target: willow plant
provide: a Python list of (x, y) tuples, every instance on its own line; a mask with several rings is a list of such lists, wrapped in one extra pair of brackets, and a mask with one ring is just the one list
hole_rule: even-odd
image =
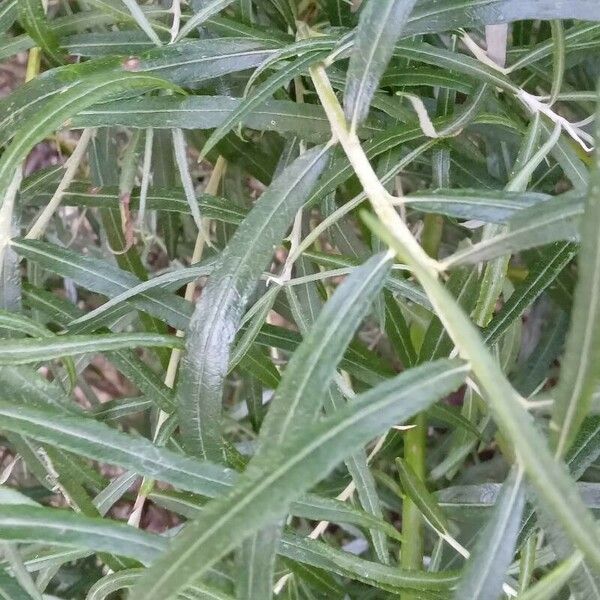
[(595, 120), (600, 39), (600, 4), (595, 0), (103, 0), (1, 0), (0, 57), (15, 83), (0, 103), (0, 431), (3, 451), (0, 491), (0, 595), (8, 600), (390, 599), (521, 600), (600, 599), (600, 536), (594, 513), (600, 506), (600, 154), (594, 149), (600, 130)]

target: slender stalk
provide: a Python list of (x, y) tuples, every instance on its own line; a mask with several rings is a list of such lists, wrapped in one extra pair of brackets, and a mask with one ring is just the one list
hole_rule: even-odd
[(138, 214), (138, 226), (141, 230), (144, 226), (147, 202), (147, 195), (150, 183), (151, 176), (152, 158), (153, 150), (154, 132), (154, 128), (147, 128), (146, 131), (141, 183), (140, 188), (140, 196)]
[[(402, 505), (402, 529), (403, 541), (400, 554), (400, 567), (408, 569), (421, 570), (423, 565), (424, 545), (423, 528), (424, 524), (420, 509), (406, 496)], [(427, 423), (425, 415), (421, 414), (414, 421), (414, 427), (406, 431), (404, 437), (404, 457), (407, 462), (421, 480), (425, 480), (426, 474), (425, 456)], [(403, 599), (408, 600), (414, 598), (413, 594), (407, 593), (402, 595)]]
[(430, 258), (420, 246), (396, 211), (393, 199), (378, 178), (362, 148), (360, 141), (355, 132), (351, 131), (346, 122), (344, 114), (322, 64), (312, 66), (309, 70), (316, 90), (330, 123), (333, 135), (341, 144), (375, 212), (381, 221), (386, 224), (403, 249), (402, 256), (406, 261), (412, 262), (416, 261), (424, 267), (432, 276), (436, 277), (441, 268), (436, 260)]
[(95, 134), (95, 129), (89, 128), (84, 130), (80, 138), (74, 151), (66, 162), (64, 175), (47, 205), (43, 209), (25, 237), (28, 239), (37, 239), (43, 234), (52, 217), (60, 205), (66, 191), (73, 180), (81, 163), (85, 156), (89, 142)]
[[(424, 546), (424, 522), (420, 510), (407, 496), (403, 501), (402, 508), (402, 530), (404, 541), (401, 548), (400, 559), (400, 565), (404, 568), (421, 570), (423, 566)], [(404, 439), (404, 458), (419, 479), (425, 481), (426, 475), (427, 418), (425, 414), (419, 414), (414, 421), (414, 427), (406, 431)], [(443, 225), (443, 219), (438, 215), (430, 214), (425, 217), (422, 238), (423, 249), (433, 258), (437, 257), (441, 240)], [(402, 596), (407, 600), (414, 598), (413, 594), (407, 593)]]

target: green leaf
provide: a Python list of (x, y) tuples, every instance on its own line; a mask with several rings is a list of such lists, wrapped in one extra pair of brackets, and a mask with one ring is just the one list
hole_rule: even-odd
[(23, 542), (35, 542), (110, 552), (123, 556), (134, 558), (145, 564), (151, 563), (167, 546), (166, 539), (123, 524), (105, 519), (87, 517), (64, 510), (52, 508), (12, 505), (2, 507), (0, 518), (0, 539)]
[(46, 103), (42, 112), (35, 113), (23, 120), (17, 129), (13, 141), (4, 152), (0, 161), (0, 191), (4, 196), (9, 182), (18, 166), (26, 157), (33, 146), (51, 134), (70, 117), (78, 112), (111, 94), (121, 91), (139, 89), (172, 88), (172, 86), (157, 77), (122, 70), (118, 72), (99, 73), (88, 77), (79, 83), (74, 85), (59, 97), (53, 98)]
[[(159, 449), (146, 439), (125, 434), (86, 417), (69, 417), (63, 412), (2, 402), (0, 406), (0, 413), (5, 417), (2, 429), (9, 431), (22, 431), (28, 437), (88, 458), (120, 466), (145, 476), (160, 480), (182, 489), (211, 497), (226, 494), (236, 477), (231, 470), (208, 463), (198, 461), (163, 448)], [(385, 532), (392, 537), (398, 537), (398, 533), (388, 524), (383, 521), (340, 502), (312, 495), (307, 495), (292, 504), (292, 512), (306, 518), (351, 523), (363, 527), (376, 528)]]
[[(77, 283), (85, 288), (109, 297), (128, 292), (142, 282), (133, 274), (122, 270), (102, 260), (86, 256), (68, 249), (36, 240), (17, 239), (12, 241), (12, 246), (19, 255), (58, 275), (71, 278)], [(181, 329), (186, 329), (192, 309), (186, 301), (160, 289), (155, 289), (132, 297), (131, 302), (135, 307), (161, 318), (174, 327)], [(82, 322), (81, 331), (85, 327)]]
[[(89, 590), (86, 600), (105, 600), (115, 592), (133, 587), (143, 573), (143, 569), (126, 569), (105, 576), (94, 584)], [(233, 597), (229, 595), (217, 588), (204, 583), (196, 583), (195, 585), (191, 585), (178, 595), (178, 600), (233, 600)]]
[(317, 147), (300, 157), (274, 181), (239, 227), (226, 248), (220, 255), (212, 274), (194, 311), (187, 331), (186, 346), (178, 387), (179, 411), (184, 442), (189, 451), (196, 455), (217, 460), (221, 454), (221, 432), (219, 427), (224, 380), (227, 373), (231, 346), (246, 305), (266, 264), (272, 255), (274, 246), (279, 245), (293, 216), (306, 200), (327, 162), (327, 148)]
[(123, 3), (128, 9), (138, 25), (155, 45), (161, 46), (162, 42), (154, 30), (151, 24), (139, 5), (136, 0), (122, 0)]
[(233, 3), (234, 0), (195, 0), (192, 4), (194, 10), (194, 14), (180, 30), (175, 40), (176, 41), (180, 40), (185, 37), (197, 27), (209, 18)]
[(540, 250), (540, 257), (532, 264), (526, 279), (517, 286), (510, 297), (485, 328), (482, 333), (487, 344), (492, 345), (496, 343), (511, 324), (552, 284), (574, 257), (577, 249), (570, 243), (561, 242)]
[(456, 584), (457, 577), (454, 572), (429, 573), (424, 571), (401, 569), (396, 566), (386, 566), (356, 557), (350, 553), (338, 550), (325, 543), (296, 535), (284, 534), (278, 551), (283, 555), (298, 561), (325, 569), (343, 577), (347, 577), (396, 594), (402, 591), (413, 590), (422, 594), (426, 598), (432, 598), (426, 592), (440, 591), (445, 592)]
[(248, 598), (272, 598), (273, 586), (273, 574), (275, 563), (276, 552), (281, 532), (281, 524), (273, 524), (254, 534), (243, 542), (241, 548), (238, 552), (238, 560), (236, 584), (236, 597), (240, 600), (244, 600)]
[(532, 19), (567, 19), (600, 20), (600, 9), (592, 2), (561, 3), (550, 0), (537, 0), (534, 4), (521, 2), (517, 0), (448, 0), (442, 4), (432, 0), (421, 0), (415, 9), (408, 23), (406, 35), (444, 31), (458, 27), (471, 28), (477, 28), (487, 25)]
[(29, 367), (13, 366), (2, 366), (0, 370), (0, 379), (2, 383), (0, 387), (0, 397), (6, 401), (19, 402), (32, 406), (47, 407), (70, 414), (82, 415), (82, 410), (71, 401), (57, 381), (51, 382), (42, 377)]
[(424, 484), (418, 477), (410, 465), (404, 460), (400, 458), (396, 458), (396, 465), (400, 479), (400, 483), (404, 492), (416, 505), (421, 512), (423, 516), (434, 529), (443, 534), (447, 534), (449, 529), (448, 520)]
[[(321, 60), (327, 54), (320, 52), (301, 56), (272, 75), (263, 82), (258, 87), (250, 96), (240, 101), (238, 105), (212, 133), (202, 148), (202, 155), (206, 156), (225, 135), (238, 123), (242, 123), (252, 127), (250, 118), (258, 112), (258, 106), (266, 111), (272, 127), (276, 125), (272, 117), (282, 112), (283, 106), (278, 110), (275, 106), (275, 101), (269, 101), (268, 98), (281, 87), (285, 85), (294, 77), (307, 70), (309, 66)], [(317, 115), (322, 118), (325, 126), (325, 133), (329, 134), (329, 124), (323, 113), (317, 113), (312, 105), (293, 103), (295, 110), (301, 109), (302, 111), (311, 110), (316, 114), (307, 118), (305, 127), (316, 120)], [(299, 127), (298, 133), (304, 137), (305, 133), (304, 127)], [(276, 126), (280, 130), (284, 130), (285, 124), (280, 123)], [(266, 127), (256, 127), (260, 129), (270, 129)]]
[[(382, 519), (353, 506), (349, 503), (312, 494), (306, 494), (299, 500), (291, 504), (291, 514), (315, 521), (327, 521), (355, 525), (364, 529), (374, 529), (382, 532), (392, 539), (401, 540), (400, 533), (391, 525)], [(156, 490), (149, 497), (159, 505), (191, 519), (197, 518), (201, 514), (205, 501), (200, 497), (185, 493)]]
[[(47, 135), (70, 117), (100, 101), (129, 94), (137, 88), (173, 87), (164, 81), (168, 80), (177, 85), (195, 84), (223, 75), (256, 66), (275, 51), (266, 48), (264, 43), (252, 41), (223, 39), (190, 41), (151, 50), (139, 56), (123, 60), (118, 58), (104, 58), (58, 68), (48, 72), (45, 77), (33, 80), (0, 102), (0, 107), (4, 110), (11, 106), (11, 111), (0, 123), (0, 141), (6, 142), (26, 120), (28, 125), (22, 129), (27, 132), (31, 127), (29, 119), (36, 123), (40, 120), (40, 109), (44, 106), (45, 119), (54, 118), (55, 124), (47, 127)], [(68, 91), (77, 106), (65, 101), (65, 95)], [(53, 115), (54, 108), (63, 109), (61, 114)]]
[[(436, 498), (439, 505), (453, 514), (458, 514), (462, 511), (473, 509), (492, 509), (495, 505), (501, 492), (502, 484), (498, 483), (485, 483), (456, 486), (442, 489), (436, 492)], [(594, 483), (578, 482), (576, 485), (586, 505), (591, 508), (597, 509), (600, 501), (598, 484)]]
[[(72, 120), (71, 127), (125, 126), (139, 128), (153, 127), (160, 128), (165, 126), (196, 130), (217, 128), (201, 151), (205, 155), (229, 132), (236, 123), (241, 122), (244, 126), (263, 131), (291, 132), (311, 141), (322, 141), (329, 136), (328, 123), (321, 107), (309, 104), (300, 104), (285, 100), (277, 100), (260, 98), (258, 102), (249, 103), (242, 99), (223, 96), (200, 96), (192, 95), (184, 97), (170, 96), (119, 101), (99, 104), (81, 112)], [(363, 135), (371, 135), (380, 129), (375, 122), (367, 124), (362, 130)]]
[(557, 197), (542, 203), (520, 211), (508, 220), (508, 227), (502, 230), (499, 234), (477, 243), (470, 247), (457, 252), (445, 260), (444, 264), (450, 268), (461, 265), (490, 260), (506, 254), (511, 254), (534, 247), (543, 245), (562, 240), (578, 241), (578, 229), (584, 207), (581, 198), (570, 196), (564, 197)]
[(135, 589), (135, 593), (149, 600), (172, 597), (190, 578), (199, 576), (198, 565), (207, 568), (239, 542), (263, 526), (285, 514), (288, 503), (301, 492), (323, 476), (359, 444), (363, 444), (392, 425), (411, 417), (462, 383), (465, 373), (464, 364), (454, 361), (440, 361), (418, 369), (413, 369), (375, 388), (335, 414), (289, 438), (280, 446), (278, 455), (263, 461), (263, 465), (253, 463), (240, 479), (235, 491), (225, 499), (208, 505), (199, 519), (188, 525), (170, 551), (155, 563)]
[(152, 42), (143, 31), (115, 31), (99, 33), (87, 33), (71, 35), (63, 39), (63, 44), (70, 54), (80, 56), (97, 58), (103, 56), (126, 55), (133, 52), (140, 53), (153, 49), (156, 44)]
[[(107, 186), (97, 189), (82, 181), (75, 181), (65, 193), (63, 198), (62, 205), (69, 206), (85, 206), (101, 208), (113, 208), (118, 205), (119, 195), (117, 187)], [(233, 206), (224, 199), (200, 193), (197, 197), (200, 211), (208, 218), (235, 225), (239, 224), (247, 214), (246, 210), (237, 206)], [(189, 214), (189, 207), (182, 189), (175, 187), (171, 189), (165, 189), (153, 187), (146, 198), (147, 204), (147, 209), (164, 211), (185, 214)], [(26, 178), (21, 191), (24, 204), (34, 206), (43, 206), (48, 202), (52, 194), (49, 186), (58, 183), (50, 182), (46, 185), (29, 185)], [(139, 209), (140, 188), (133, 188), (130, 204), (130, 209)], [(60, 170), (56, 170), (56, 174), (60, 175)]]
[(276, 391), (261, 429), (259, 456), (263, 456), (279, 452), (279, 446), (309, 423), (314, 422), (323, 404), (324, 392), (332, 381), (337, 365), (354, 333), (382, 286), (391, 266), (390, 257), (384, 253), (372, 257), (360, 267), (356, 268), (351, 274), (337, 289), (311, 326), (302, 343), (291, 358), (281, 382)]
[(512, 560), (524, 504), (524, 489), (522, 483), (522, 473), (513, 470), (504, 484), (495, 506), (493, 513), (486, 526), (482, 531), (467, 563), (454, 597), (457, 599), (470, 598), (474, 600), (492, 600), (498, 598), (502, 595), (502, 586), (508, 567)]
[(0, 413), (5, 417), (1, 429), (19, 432), (38, 441), (53, 445), (81, 456), (121, 466), (146, 476), (165, 481), (181, 488), (210, 496), (214, 496), (225, 492), (232, 477), (221, 468), (208, 463), (202, 463), (165, 449), (159, 449), (146, 439), (124, 434), (89, 418), (68, 416), (61, 412), (2, 402), (0, 406)]
[(204, 39), (206, 40), (185, 41), (149, 51), (140, 57), (139, 64), (135, 68), (139, 73), (153, 74), (180, 85), (196, 84), (202, 81), (258, 66), (275, 51), (265, 47), (266, 43), (240, 39)]
[(31, 600), (31, 596), (21, 587), (17, 580), (10, 576), (4, 570), (0, 570), (0, 596), (5, 600)]
[[(600, 362), (600, 241), (597, 236), (600, 225), (600, 153), (597, 149), (590, 188), (580, 226), (581, 234), (581, 244), (578, 261), (579, 275), (574, 297), (570, 329), (567, 338), (565, 354), (563, 359), (559, 384), (555, 394), (555, 402), (550, 426), (553, 443), (559, 456), (564, 455), (589, 409), (592, 396), (598, 384), (599, 379), (598, 366)], [(596, 139), (600, 139), (600, 119), (596, 118)]]
[(18, 17), (20, 23), (26, 31), (40, 47), (45, 54), (50, 58), (52, 62), (59, 65), (63, 63), (65, 58), (61, 52), (58, 38), (53, 30), (49, 27), (43, 5), (41, 0), (21, 0), (18, 4)]
[[(215, 260), (209, 259), (200, 264), (160, 275), (140, 283), (113, 297), (96, 309), (91, 311), (71, 322), (71, 328), (86, 322), (86, 329), (95, 328), (94, 321), (103, 322), (104, 314), (108, 312), (113, 313), (129, 300), (138, 296), (143, 296), (145, 292), (158, 289), (164, 290), (177, 289), (184, 285), (201, 277), (209, 275), (214, 269)], [(192, 312), (182, 303), (182, 321)], [(164, 320), (171, 323), (178, 322), (180, 317), (174, 320), (170, 316)], [(164, 313), (155, 309), (153, 311), (157, 316)], [(176, 298), (165, 296), (170, 302)]]
[(0, 32), (4, 32), (12, 26), (17, 17), (17, 0), (5, 0), (0, 8)]
[(361, 12), (355, 41), (350, 59), (344, 95), (344, 109), (347, 120), (355, 130), (367, 115), (371, 101), (382, 75), (394, 51), (394, 46), (401, 33), (402, 28), (415, 4), (415, 0), (368, 0)]
[(105, 334), (70, 336), (56, 336), (49, 338), (35, 339), (3, 340), (0, 350), (0, 365), (17, 365), (88, 353), (96, 353), (113, 351), (127, 348), (144, 347), (157, 347), (182, 348), (183, 344), (180, 338), (170, 335), (164, 335), (148, 333), (112, 333)]
[(465, 219), (473, 219), (493, 223), (505, 223), (514, 215), (520, 211), (550, 199), (548, 195), (535, 192), (512, 192), (501, 190), (489, 190), (483, 189), (474, 190), (464, 189), (457, 190), (451, 189), (442, 189), (419, 191), (405, 197), (406, 205), (421, 212), (440, 214)]
[(384, 295), (385, 307), (385, 327), (386, 333), (389, 338), (398, 357), (405, 368), (409, 368), (413, 366), (417, 363), (417, 354), (410, 336), (410, 332), (403, 314), (398, 303), (394, 297), (389, 291), (385, 291)]

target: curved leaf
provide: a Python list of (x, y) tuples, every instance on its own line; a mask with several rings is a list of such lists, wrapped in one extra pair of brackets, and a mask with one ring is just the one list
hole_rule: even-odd
[[(579, 277), (574, 296), (570, 330), (567, 338), (565, 354), (562, 362), (561, 375), (555, 397), (555, 403), (551, 421), (552, 439), (556, 445), (558, 454), (562, 455), (566, 452), (589, 409), (592, 396), (599, 382), (598, 366), (600, 362), (600, 243), (598, 232), (600, 225), (600, 151), (596, 150), (595, 163), (592, 173), (592, 179), (580, 225), (581, 243), (578, 262), (579, 268)], [(600, 139), (600, 118), (596, 115), (596, 139)]]
[(169, 598), (192, 578), (199, 575), (198, 564), (203, 569), (207, 568), (248, 535), (285, 513), (288, 503), (301, 492), (323, 476), (359, 444), (363, 444), (392, 425), (409, 418), (461, 384), (466, 374), (466, 368), (462, 363), (454, 361), (440, 361), (407, 372), (375, 388), (340, 411), (318, 423), (299, 432), (280, 446), (277, 457), (269, 456), (260, 465), (257, 461), (242, 477), (234, 492), (225, 499), (208, 505), (200, 518), (187, 526), (170, 551), (158, 560), (142, 579), (134, 592), (149, 600)]
[(367, 115), (371, 101), (380, 79), (393, 53), (395, 43), (400, 36), (403, 26), (415, 4), (415, 0), (367, 0), (361, 12), (355, 41), (350, 59), (344, 96), (344, 107), (346, 118), (353, 128), (357, 128)]
[(499, 598), (502, 594), (502, 584), (513, 556), (524, 505), (524, 488), (522, 484), (522, 474), (514, 470), (504, 484), (488, 523), (480, 535), (476, 545), (466, 565), (465, 570), (454, 596), (456, 600), (466, 598), (473, 598), (473, 600), (491, 600)]
[(0, 365), (17, 365), (88, 353), (108, 352), (127, 348), (144, 347), (157, 347), (179, 348), (184, 347), (181, 339), (175, 336), (147, 333), (112, 333), (108, 334), (65, 336), (54, 336), (50, 338), (33, 339), (4, 340), (0, 346)]
[(187, 332), (186, 349), (177, 390), (183, 439), (189, 451), (199, 456), (218, 460), (221, 455), (220, 415), (224, 381), (228, 368), (230, 349), (246, 304), (275, 246), (280, 243), (295, 213), (303, 204), (327, 162), (327, 148), (316, 147), (299, 158), (274, 181), (239, 227), (227, 247), (220, 256), (192, 316)]

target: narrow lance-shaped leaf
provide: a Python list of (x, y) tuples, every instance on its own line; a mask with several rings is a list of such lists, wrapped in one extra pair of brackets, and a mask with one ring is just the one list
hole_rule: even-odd
[(477, 600), (494, 600), (502, 596), (502, 585), (513, 556), (524, 505), (524, 499), (523, 472), (514, 468), (503, 486), (490, 519), (480, 536), (465, 567), (465, 570), (454, 596), (455, 600), (462, 600), (466, 598)]
[(108, 352), (126, 348), (145, 347), (156, 347), (181, 348), (183, 344), (180, 338), (172, 335), (166, 335), (147, 333), (112, 333), (83, 336), (54, 336), (50, 338), (34, 339), (3, 340), (0, 346), (0, 365), (17, 365), (88, 353)]
[(3, 419), (2, 428), (7, 431), (21, 432), (28, 437), (89, 458), (121, 466), (146, 476), (165, 481), (181, 488), (210, 496), (225, 493), (231, 483), (232, 476), (216, 465), (200, 462), (165, 449), (159, 449), (146, 439), (127, 435), (89, 418), (68, 416), (63, 412), (36, 407), (17, 405), (7, 402), (0, 402), (0, 413)]
[(26, 31), (31, 36), (53, 63), (60, 64), (64, 62), (65, 56), (61, 53), (58, 38), (53, 30), (49, 27), (43, 5), (41, 0), (20, 0), (18, 3), (18, 17), (21, 24)]
[[(112, 298), (124, 294), (141, 284), (140, 280), (133, 274), (99, 259), (87, 256), (69, 249), (37, 240), (17, 239), (12, 241), (12, 246), (19, 255), (53, 273), (70, 278), (78, 284), (87, 289)], [(131, 298), (131, 302), (135, 307), (153, 314), (172, 326), (184, 329), (187, 325), (191, 311), (189, 303), (164, 290), (155, 289), (147, 292), (142, 290), (138, 296)], [(84, 320), (71, 328), (75, 331), (82, 331), (94, 325)], [(193, 275), (200, 276), (201, 272), (197, 271)]]
[[(261, 105), (278, 89), (287, 83), (290, 79), (308, 69), (308, 67), (326, 56), (324, 53), (311, 53), (301, 56), (269, 77), (248, 97), (243, 99), (237, 106), (214, 131), (204, 145), (202, 155), (208, 154), (215, 146), (236, 124), (241, 122)], [(274, 111), (270, 111), (272, 117)]]
[(419, 191), (406, 196), (404, 200), (408, 206), (418, 211), (441, 214), (456, 217), (460, 219), (475, 219), (486, 222), (497, 223), (507, 222), (509, 218), (519, 211), (550, 199), (551, 196), (537, 192), (511, 192), (504, 190), (466, 189), (442, 189)]
[(282, 524), (276, 523), (268, 526), (243, 542), (238, 552), (238, 558), (236, 585), (236, 597), (240, 600), (245, 600), (251, 598), (272, 598), (273, 584), (272, 577), (276, 554), (281, 532)]
[(600, 7), (593, 2), (578, 2), (566, 4), (552, 0), (538, 0), (532, 3), (515, 0), (450, 0), (440, 3), (436, 0), (422, 0), (418, 4), (410, 18), (405, 31), (405, 35), (414, 35), (418, 33), (430, 33), (444, 31), (458, 27), (463, 27), (467, 29), (502, 23), (508, 23), (530, 19), (567, 19), (600, 20)]
[(137, 89), (172, 88), (171, 84), (151, 75), (138, 74), (122, 70), (118, 72), (109, 72), (91, 76), (76, 85), (59, 97), (51, 99), (45, 106), (44, 111), (32, 115), (21, 123), (13, 141), (4, 152), (0, 161), (0, 196), (4, 196), (8, 185), (17, 167), (25, 158), (33, 146), (60, 127), (64, 121), (81, 110), (93, 104), (118, 91)]
[(16, 541), (48, 543), (108, 552), (137, 559), (146, 564), (151, 563), (167, 546), (165, 538), (107, 519), (88, 517), (62, 509), (16, 505), (2, 507), (0, 519), (0, 539)]
[(395, 44), (400, 36), (402, 28), (415, 4), (415, 0), (367, 0), (361, 12), (358, 28), (348, 70), (344, 98), (344, 106), (346, 118), (353, 128), (357, 128), (367, 115), (373, 95), (393, 53)]
[[(474, 372), (490, 406), (492, 414), (504, 434), (513, 444), (532, 484), (535, 488), (541, 501), (560, 521), (561, 525), (574, 543), (585, 555), (592, 565), (600, 567), (600, 547), (595, 535), (595, 521), (585, 507), (566, 472), (553, 458), (544, 439), (533, 426), (531, 417), (522, 406), (520, 399), (483, 343), (479, 334), (470, 320), (458, 306), (453, 298), (434, 276), (415, 260), (411, 265), (435, 306), (436, 310), (461, 353), (470, 360)], [(364, 213), (363, 218), (370, 228), (375, 231), (392, 247), (401, 253), (402, 247), (393, 234), (370, 214)]]
[(280, 243), (294, 215), (305, 201), (327, 162), (327, 148), (316, 147), (298, 159), (283, 172), (264, 193), (236, 232), (219, 259), (196, 307), (187, 332), (186, 351), (182, 364), (178, 393), (180, 420), (184, 442), (189, 451), (199, 456), (218, 460), (221, 456), (221, 433), (219, 425), (224, 381), (227, 373), (231, 346), (246, 305), (266, 264), (273, 253), (273, 247)]
[[(555, 402), (550, 427), (553, 441), (558, 455), (564, 455), (589, 409), (592, 397), (600, 378), (600, 279), (600, 149), (597, 148), (590, 187), (581, 224), (581, 246), (578, 259), (579, 277), (575, 293), (571, 325), (567, 340), (558, 388), (555, 393)], [(596, 140), (600, 140), (600, 116), (596, 115)]]
[(161, 46), (162, 42), (152, 27), (152, 26), (147, 17), (138, 4), (137, 0), (122, 0), (123, 4), (125, 4), (138, 25), (155, 45)]
[(355, 331), (366, 314), (372, 302), (381, 289), (391, 266), (390, 256), (384, 253), (374, 256), (355, 270), (338, 288), (319, 314), (302, 343), (291, 358), (262, 426), (258, 453), (261, 457), (271, 452), (278, 452), (278, 447), (287, 438), (296, 434), (316, 419), (323, 404), (324, 392), (333, 378), (337, 366)]
[[(377, 295), (383, 283), (381, 276), (373, 278), (377, 271), (371, 268), (372, 261), (368, 261), (365, 265), (355, 270), (349, 278), (362, 284), (351, 291), (347, 285), (340, 289), (322, 309), (322, 302), (314, 283), (303, 284), (296, 289), (287, 288), (288, 296), (294, 318), (305, 338), (320, 336), (323, 331), (322, 327), (314, 323), (331, 323), (331, 319), (338, 319), (340, 324), (346, 322), (351, 332), (353, 322), (356, 327), (361, 317), (360, 313), (349, 322), (349, 313), (355, 313), (358, 304), (363, 305), (360, 309), (364, 314)], [(361, 449), (346, 459), (345, 463), (356, 487), (360, 502), (364, 509), (382, 519), (382, 512), (373, 476), (370, 472), (365, 451)], [(289, 415), (287, 422), (292, 426), (306, 418), (313, 419), (320, 391), (327, 387), (322, 376), (315, 380), (316, 373), (306, 378), (312, 390), (299, 389), (295, 392), (297, 397), (301, 399), (294, 414)], [(322, 346), (323, 352), (320, 358), (316, 356), (313, 365), (329, 363), (329, 378), (332, 374), (336, 359), (331, 352), (334, 347), (344, 345), (340, 337), (345, 327), (339, 326), (334, 329), (337, 339), (333, 342), (327, 339)], [(324, 408), (327, 413), (331, 413), (345, 406), (345, 399), (335, 383), (330, 383), (324, 399)], [(372, 530), (371, 535), (374, 547), (379, 559), (385, 564), (389, 562), (388, 551), (384, 536), (378, 530)], [(289, 428), (281, 428), (281, 424), (275, 426), (271, 423), (273, 430), (280, 440), (287, 436)], [(283, 383), (282, 388), (275, 393), (278, 398), (283, 392), (284, 402), (289, 406), (292, 401), (292, 391), (284, 392)], [(297, 273), (306, 273), (309, 262), (302, 258), (297, 264)], [(334, 298), (342, 299), (345, 305), (332, 311)], [(363, 277), (371, 282), (366, 291), (360, 291), (364, 284)], [(314, 402), (307, 402), (309, 393), (313, 396)], [(389, 271), (383, 264), (382, 275)], [(280, 421), (286, 411), (280, 410)], [(270, 439), (270, 434), (266, 431), (263, 436)], [(320, 318), (321, 311), (325, 314)]]
[[(116, 592), (133, 587), (143, 573), (143, 569), (127, 569), (106, 575), (96, 582), (89, 590), (86, 600), (105, 600), (110, 597)], [(232, 596), (209, 584), (201, 582), (189, 586), (178, 596), (178, 600), (235, 600)]]
[(524, 209), (516, 213), (509, 219), (507, 228), (502, 230), (499, 234), (479, 242), (444, 259), (443, 264), (449, 268), (466, 264), (471, 264), (492, 259), (507, 253), (514, 253), (534, 247), (548, 244), (560, 240), (577, 241), (579, 237), (579, 226), (584, 207), (582, 200), (578, 196), (567, 195), (563, 197), (556, 197), (551, 200)]
[(553, 283), (561, 272), (570, 262), (576, 254), (576, 248), (572, 243), (562, 242), (540, 250), (539, 260), (533, 262), (527, 277), (523, 282), (517, 285), (513, 293), (483, 331), (484, 340), (490, 345), (495, 344), (507, 329), (544, 291), (548, 287)]
[(181, 29), (175, 40), (179, 40), (185, 37), (197, 27), (209, 18), (223, 9), (232, 4), (234, 0), (195, 0), (192, 4), (195, 13), (185, 24)]
[(12, 26), (17, 17), (17, 0), (5, 0), (0, 7), (0, 32), (4, 33), (8, 29)]
[[(384, 533), (393, 539), (401, 541), (401, 535), (392, 525), (362, 510), (351, 506), (345, 502), (312, 494), (306, 494), (299, 500), (292, 503), (291, 508), (292, 515), (318, 521), (324, 520), (336, 523), (347, 523), (363, 528), (375, 529)], [(201, 515), (205, 501), (201, 496), (178, 492), (155, 490), (150, 494), (150, 498), (159, 505), (169, 510), (175, 511), (189, 519), (194, 519)]]
[[(229, 469), (211, 463), (198, 461), (164, 448), (159, 448), (144, 438), (123, 433), (87, 417), (72, 417), (61, 411), (45, 409), (38, 406), (15, 406), (14, 402), (2, 401), (0, 405), (0, 414), (3, 418), (2, 429), (6, 431), (23, 432), (26, 437), (73, 453), (83, 457), (123, 467), (141, 475), (168, 483), (180, 489), (211, 497), (228, 494), (236, 478), (236, 474)], [(343, 503), (309, 494), (292, 503), (291, 514), (316, 520), (324, 519), (380, 529), (392, 537), (399, 537), (389, 524)]]
[[(102, 208), (110, 208), (118, 205), (119, 196), (117, 187), (109, 186), (104, 186), (99, 190), (90, 189), (89, 183), (76, 180), (71, 185), (64, 195), (62, 204), (68, 206), (86, 206)], [(229, 204), (223, 199), (203, 194), (199, 194), (197, 199), (201, 212), (208, 218), (237, 225), (243, 220), (247, 213), (245, 209)], [(189, 214), (189, 206), (182, 189), (175, 187), (169, 189), (153, 187), (149, 192), (146, 201), (147, 209), (159, 209), (166, 212)], [(23, 205), (41, 206), (45, 205), (52, 195), (53, 187), (57, 182), (48, 182), (48, 186), (26, 188), (26, 179), (20, 192)], [(133, 189), (129, 208), (137, 210), (140, 205), (140, 188)]]
[(0, 596), (5, 600), (31, 600), (31, 596), (24, 590), (16, 580), (3, 570), (0, 570)]
[(413, 366), (417, 363), (417, 355), (410, 334), (410, 330), (398, 303), (393, 294), (386, 290), (384, 293), (385, 311), (385, 329), (388, 337), (393, 346), (394, 350), (405, 368), (409, 368)]
[(295, 560), (321, 568), (325, 569), (342, 577), (347, 577), (396, 594), (402, 591), (410, 590), (418, 593), (420, 598), (431, 599), (440, 597), (434, 593), (430, 595), (430, 592), (441, 591), (443, 592), (456, 585), (457, 577), (456, 572), (446, 572), (434, 573), (383, 565), (357, 557), (349, 552), (339, 550), (326, 543), (308, 538), (290, 534), (283, 535), (279, 550), (280, 554)]
[(362, 445), (394, 424), (408, 419), (460, 385), (466, 374), (465, 364), (455, 361), (439, 361), (404, 373), (372, 389), (340, 411), (291, 437), (279, 447), (279, 454), (272, 453), (264, 460), (249, 467), (241, 477), (235, 491), (225, 499), (209, 503), (198, 520), (187, 525), (170, 550), (155, 563), (135, 589), (134, 593), (149, 600), (172, 598), (191, 579), (197, 576), (242, 540), (260, 528), (285, 514), (289, 501), (323, 477), (341, 460), (354, 451), (357, 445)]
[[(0, 120), (0, 140), (5, 144), (18, 130), (22, 123), (32, 117), (39, 119), (41, 110), (53, 105), (55, 99), (93, 81), (103, 73), (110, 79), (110, 73), (117, 84), (124, 69), (137, 70), (139, 76), (144, 72), (150, 76), (162, 77), (181, 84), (200, 81), (258, 65), (274, 51), (264, 49), (264, 44), (243, 40), (200, 40), (185, 43), (185, 52), (183, 58), (181, 45), (171, 45), (149, 51), (138, 58), (127, 60), (117, 57), (103, 58), (57, 68), (47, 72), (43, 78), (36, 78), (0, 100), (3, 116)], [(124, 91), (128, 93), (132, 90), (121, 84), (115, 86), (114, 90), (97, 99), (91, 96), (85, 105), (65, 116), (57, 126), (79, 111), (105, 99), (119, 97)]]
[[(72, 119), (71, 128), (85, 127), (124, 126), (139, 128), (160, 128), (168, 126), (189, 130), (218, 128), (202, 150), (202, 155), (208, 155), (209, 151), (239, 122), (247, 127), (264, 131), (291, 132), (310, 141), (321, 142), (327, 139), (329, 132), (328, 123), (322, 110), (318, 105), (294, 103), (288, 100), (276, 100), (251, 96), (248, 107), (245, 100), (226, 96), (191, 96), (182, 97), (167, 96), (122, 100), (99, 104), (83, 111)], [(362, 137), (369, 137), (382, 130), (382, 126), (379, 121), (373, 120), (366, 122), (359, 132)], [(305, 62), (310, 62), (304, 56), (300, 58)]]
[(396, 458), (396, 464), (402, 488), (405, 493), (416, 505), (430, 525), (441, 534), (446, 534), (449, 529), (448, 520), (435, 500), (409, 464), (404, 460), (400, 458)]

